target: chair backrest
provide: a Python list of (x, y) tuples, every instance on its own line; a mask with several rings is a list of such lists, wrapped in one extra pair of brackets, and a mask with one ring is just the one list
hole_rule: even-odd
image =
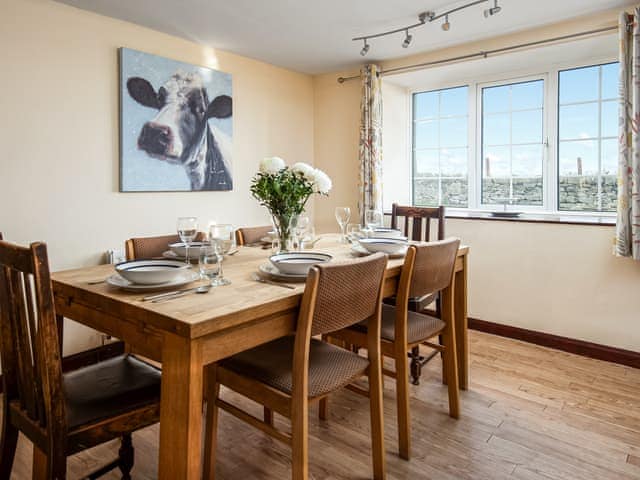
[(63, 439), (66, 431), (64, 394), (63, 390), (61, 356), (46, 245), (42, 243), (32, 243), (29, 248), (19, 246), (3, 241), (0, 234), (0, 347), (5, 393), (5, 402), (18, 403), (21, 411), (32, 423), (47, 431), (49, 439)]
[(376, 254), (371, 256), (339, 263), (329, 263), (316, 266), (319, 276), (311, 329), (311, 335), (319, 335), (336, 331), (368, 319), (376, 314), (377, 303), (388, 258), (383, 254)]
[[(451, 284), (460, 241), (457, 237), (444, 240), (415, 245), (408, 247), (413, 251), (413, 255), (407, 257), (405, 261), (405, 270), (408, 262), (413, 262), (412, 271), (408, 287), (408, 293), (410, 298), (423, 296), (429, 294), (438, 292), (446, 288)], [(401, 278), (400, 283), (408, 280)]]
[[(445, 237), (445, 209), (443, 206), (437, 207), (425, 207), (401, 206), (394, 203), (392, 206), (391, 227), (395, 229), (399, 228), (399, 217), (404, 217), (404, 235), (409, 237), (415, 241), (430, 241), (430, 234), (431, 220), (434, 219), (438, 221), (437, 240), (443, 240)], [(424, 221), (424, 236), (423, 233), (423, 219)]]
[(271, 230), (273, 230), (273, 227), (269, 225), (270, 226), (250, 227), (246, 227), (240, 228), (236, 230), (236, 242), (238, 246), (254, 244), (260, 242), (262, 238), (268, 235)]
[[(131, 238), (125, 242), (125, 251), (127, 260), (147, 258), (161, 257), (163, 253), (169, 249), (168, 245), (172, 243), (177, 243), (181, 241), (177, 234), (149, 237), (143, 237)], [(204, 237), (204, 233), (199, 231), (194, 241), (201, 241)]]

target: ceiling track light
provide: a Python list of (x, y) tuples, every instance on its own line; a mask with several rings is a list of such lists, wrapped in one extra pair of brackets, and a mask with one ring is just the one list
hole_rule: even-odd
[(484, 10), (484, 14), (485, 18), (498, 14), (501, 10), (501, 8), (498, 4), (498, 0), (494, 0), (494, 5), (492, 8), (486, 9)]
[[(375, 34), (358, 36), (351, 39), (354, 41), (364, 41), (364, 45), (360, 52), (360, 56), (364, 56), (369, 52), (370, 46), (368, 42), (369, 40), (399, 33), (404, 33), (405, 36), (401, 46), (408, 49), (414, 37), (410, 34), (410, 30), (414, 29), (443, 18), (444, 22), (441, 26), (442, 30), (449, 31), (450, 29), (449, 15), (477, 5), (488, 3), (492, 0), (472, 0), (467, 3), (447, 10), (441, 13), (437, 14), (433, 11), (429, 11), (421, 12), (418, 16), (418, 23), (416, 23), (399, 28)], [(494, 15), (500, 12), (501, 8), (498, 4), (498, 0), (494, 0), (494, 6), (483, 11), (485, 18)]]
[(445, 18), (445, 20), (441, 27), (443, 31), (449, 31), (451, 26), (448, 17), (448, 15), (446, 15)]
[(411, 42), (413, 37), (409, 34), (409, 30), (407, 29), (406, 31), (405, 38), (402, 44), (403, 49), (404, 48), (408, 48)]

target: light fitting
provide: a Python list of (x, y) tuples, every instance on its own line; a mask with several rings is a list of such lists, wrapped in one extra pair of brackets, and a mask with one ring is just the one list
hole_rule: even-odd
[[(364, 45), (360, 52), (363, 57), (368, 53), (370, 46), (368, 41), (372, 39), (404, 32), (405, 36), (401, 46), (408, 49), (412, 41), (413, 37), (410, 31), (416, 28), (421, 27), (436, 20), (443, 18), (444, 22), (441, 26), (442, 30), (449, 31), (451, 26), (449, 19), (449, 15), (477, 5), (490, 2), (492, 0), (473, 0), (459, 6), (450, 8), (443, 12), (438, 14), (433, 11), (427, 11), (421, 12), (418, 16), (418, 22), (413, 24), (391, 30), (369, 35), (364, 35), (352, 38), (353, 41), (364, 41)], [(486, 18), (500, 12), (501, 8), (498, 4), (498, 0), (494, 0), (494, 6), (483, 11)]]
[(494, 15), (499, 13), (501, 11), (501, 7), (498, 4), (498, 0), (494, 0), (494, 7), (487, 9), (484, 10), (484, 16), (487, 18)]

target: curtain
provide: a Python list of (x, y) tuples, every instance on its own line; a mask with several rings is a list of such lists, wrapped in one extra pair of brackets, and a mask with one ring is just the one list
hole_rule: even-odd
[(619, 24), (620, 52), (620, 91), (621, 97), (619, 113), (619, 156), (618, 179), (618, 197), (616, 231), (616, 255), (640, 260), (640, 138), (638, 129), (640, 125), (640, 29), (638, 24), (640, 9), (636, 8), (632, 16), (624, 12), (620, 15)]
[(379, 68), (375, 65), (366, 65), (361, 70), (362, 91), (361, 104), (361, 112), (359, 150), (360, 175), (359, 182), (360, 198), (358, 204), (361, 222), (364, 224), (365, 211), (371, 209), (382, 210), (382, 108), (381, 81), (378, 74)]

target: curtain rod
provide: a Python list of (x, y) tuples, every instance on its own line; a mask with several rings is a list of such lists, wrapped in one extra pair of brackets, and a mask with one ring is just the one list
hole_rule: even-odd
[[(490, 55), (503, 53), (514, 50), (556, 42), (576, 38), (603, 33), (619, 29), (617, 25), (593, 30), (586, 31), (535, 41), (489, 50), (433, 61), (399, 67), (382, 71), (378, 74), (383, 76), (395, 73), (399, 73), (436, 65), (461, 61), (476, 58), (486, 58)], [(359, 79), (360, 75), (345, 77), (340, 77), (337, 79), (338, 83), (343, 83), (350, 80)]]

